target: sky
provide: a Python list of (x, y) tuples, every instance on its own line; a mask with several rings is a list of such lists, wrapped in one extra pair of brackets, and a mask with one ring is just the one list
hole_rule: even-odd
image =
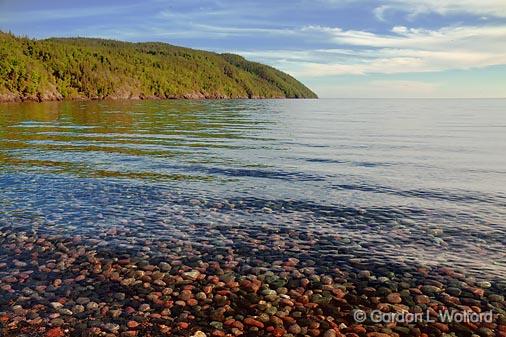
[(193, 48), (240, 54), (251, 60), (269, 64), (294, 76), (323, 97), (403, 97), (457, 97), (461, 98), (506, 97), (506, 0), (239, 0), (148, 0), (142, 1), (120, 0), (45, 0), (0, 0), (0, 30), (36, 38), (63, 36), (99, 37), (130, 41), (159, 41)]

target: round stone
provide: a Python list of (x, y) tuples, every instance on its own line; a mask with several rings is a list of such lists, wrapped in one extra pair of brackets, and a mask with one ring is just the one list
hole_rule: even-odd
[(392, 304), (400, 304), (402, 301), (402, 299), (399, 293), (392, 293), (388, 295), (387, 296), (387, 301)]

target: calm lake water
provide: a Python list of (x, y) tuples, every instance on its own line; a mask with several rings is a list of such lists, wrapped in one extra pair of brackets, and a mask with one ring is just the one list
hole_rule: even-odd
[(391, 268), (407, 265), (445, 265), (460, 268), (469, 273), (494, 278), (506, 278), (506, 100), (322, 100), (211, 101), (74, 102), (0, 105), (0, 228), (15, 228), (20, 231), (65, 235), (78, 235), (101, 239), (100, 245), (115, 249), (149, 249), (150, 242), (176, 239), (183, 244), (211, 247), (217, 252), (233, 250), (236, 254), (274, 261), (291, 256), (316, 261), (316, 265), (349, 267), (360, 261)]

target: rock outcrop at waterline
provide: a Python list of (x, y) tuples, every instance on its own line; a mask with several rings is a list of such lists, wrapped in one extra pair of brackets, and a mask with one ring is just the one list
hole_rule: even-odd
[(11, 34), (0, 32), (0, 102), (29, 100), (38, 101), (72, 99), (138, 99), (153, 98), (166, 99), (177, 98), (198, 99), (211, 98), (215, 99), (234, 98), (317, 98), (316, 94), (291, 76), (274, 68), (247, 60), (238, 55), (222, 54), (179, 47), (163, 43), (132, 43), (109, 40), (82, 38), (57, 38), (38, 40), (17, 37)]

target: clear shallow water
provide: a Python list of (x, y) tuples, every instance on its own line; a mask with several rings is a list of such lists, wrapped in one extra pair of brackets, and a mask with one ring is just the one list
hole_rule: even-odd
[(274, 261), (292, 257), (314, 260), (322, 268), (366, 263), (393, 268), (408, 265), (445, 265), (460, 268), (472, 274), (505, 279), (506, 272), (506, 100), (276, 100), (272, 101), (184, 101), (82, 102), (0, 105), (0, 226), (52, 234), (77, 235), (100, 239), (99, 245), (119, 250), (146, 249), (154, 240), (199, 247), (208, 253), (232, 252), (246, 258)]

